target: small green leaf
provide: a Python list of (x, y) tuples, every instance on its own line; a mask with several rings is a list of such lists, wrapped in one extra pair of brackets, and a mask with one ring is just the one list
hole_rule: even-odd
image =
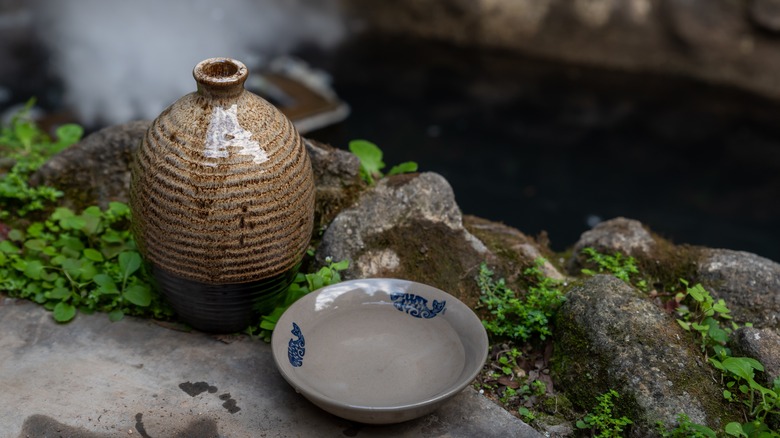
[(270, 321), (263, 318), (259, 325), (261, 329), (270, 331), (274, 330), (276, 325), (277, 321)]
[(19, 248), (13, 244), (10, 240), (4, 240), (0, 242), (0, 252), (2, 252), (8, 254), (18, 254), (19, 252)]
[(708, 332), (708, 336), (713, 340), (719, 343), (724, 345), (728, 342), (729, 338), (728, 333), (724, 330), (714, 325), (711, 325)]
[(706, 292), (701, 284), (697, 284), (691, 288), (687, 289), (688, 294), (692, 297), (698, 302), (704, 301), (705, 295), (709, 296), (708, 292)]
[(114, 230), (108, 230), (101, 235), (101, 240), (108, 243), (121, 243), (125, 241), (125, 240), (120, 233)]
[(689, 322), (687, 322), (677, 319), (679, 320), (676, 320), (678, 323), (684, 330), (689, 331), (690, 331), (691, 325)]
[(126, 216), (130, 214), (130, 210), (128, 205), (123, 203), (117, 202), (110, 202), (108, 211), (107, 209), (107, 214), (117, 217), (121, 217)]
[(354, 140), (349, 143), (349, 150), (360, 159), (360, 172), (362, 177), (368, 184), (373, 185), (375, 176), (382, 177), (381, 171), (385, 166), (382, 160), (383, 152), (374, 144), (365, 140)]
[(98, 251), (94, 249), (90, 248), (87, 248), (83, 250), (83, 255), (88, 259), (96, 262), (100, 262), (104, 261), (103, 255)]
[(44, 240), (40, 239), (33, 239), (26, 241), (24, 244), (25, 248), (29, 249), (33, 251), (42, 251), (46, 248), (47, 244), (48, 243)]
[(739, 437), (747, 437), (748, 435), (743, 432), (743, 429), (741, 424), (737, 422), (732, 422), (727, 424), (725, 428), (725, 432), (729, 435)]
[(722, 366), (727, 370), (745, 380), (749, 380), (754, 378), (754, 370), (763, 371), (764, 369), (760, 362), (759, 362), (754, 359), (743, 357), (728, 357), (722, 361)]
[(49, 293), (49, 298), (55, 300), (61, 300), (70, 296), (71, 292), (70, 290), (64, 287), (60, 286), (53, 288)]
[(17, 271), (24, 272), (27, 268), (27, 264), (28, 264), (27, 260), (23, 259), (16, 259), (12, 264), (13, 268), (17, 270)]
[(98, 274), (98, 271), (94, 264), (90, 262), (82, 262), (80, 269), (78, 274), (80, 279), (87, 281), (92, 280), (94, 276)]
[(349, 265), (349, 261), (350, 260), (347, 259), (331, 264), (331, 269), (332, 269), (336, 271), (342, 271), (348, 269)]
[(56, 129), (55, 134), (58, 140), (57, 143), (59, 149), (64, 148), (78, 142), (81, 138), (84, 132), (83, 128), (77, 124), (63, 124)]
[(121, 273), (124, 279), (126, 279), (141, 267), (142, 261), (140, 254), (136, 252), (131, 251), (127, 251), (119, 254), (118, 259)]
[(118, 294), (119, 292), (118, 288), (114, 281), (110, 276), (106, 274), (101, 273), (94, 276), (92, 280), (99, 286), (98, 291), (104, 294)]
[(60, 226), (64, 229), (80, 230), (86, 227), (87, 223), (85, 219), (79, 216), (72, 216), (62, 219), (60, 222)]
[(75, 317), (76, 312), (76, 308), (72, 305), (64, 302), (59, 302), (61, 303), (56, 304), (53, 310), (53, 314), (54, 318), (57, 322), (67, 322), (71, 320)]
[(57, 241), (56, 245), (68, 250), (68, 255), (72, 257), (76, 257), (80, 256), (81, 252), (85, 247), (81, 240), (74, 237), (64, 235)]
[(81, 260), (73, 258), (67, 258), (62, 261), (62, 267), (72, 278), (76, 278), (80, 275), (80, 271), (82, 266)]
[(40, 222), (38, 222), (31, 224), (27, 229), (27, 235), (31, 237), (39, 237), (43, 234), (44, 228), (44, 224)]
[(109, 315), (109, 320), (113, 322), (116, 322), (122, 319), (125, 313), (121, 310), (115, 310), (110, 312), (109, 311), (108, 317)]
[(20, 230), (16, 229), (12, 229), (8, 234), (8, 239), (14, 241), (20, 242), (24, 240), (24, 233)]
[(393, 166), (387, 175), (394, 175), (406, 173), (410, 173), (417, 172), (418, 168), (418, 163), (409, 161), (410, 162), (406, 162)]
[(44, 271), (44, 267), (40, 260), (30, 260), (27, 264), (24, 270), (24, 275), (31, 279), (39, 280), (43, 271)]
[(85, 223), (84, 227), (82, 227), (85, 234), (89, 236), (95, 235), (99, 230), (102, 217), (102, 213), (98, 207), (93, 206), (84, 210), (79, 217), (83, 219)]
[(14, 127), (14, 132), (16, 136), (22, 143), (25, 147), (29, 149), (38, 133), (39, 132), (36, 126), (31, 122), (23, 121), (25, 122), (17, 122)]
[(723, 316), (726, 314), (730, 313), (730, 309), (726, 306), (725, 301), (721, 299), (713, 305), (713, 310), (714, 310)]
[(150, 288), (148, 286), (140, 284), (135, 284), (127, 287), (123, 293), (123, 297), (132, 303), (139, 306), (143, 307), (147, 307), (151, 302), (151, 298), (152, 296)]
[(59, 221), (75, 216), (74, 212), (68, 208), (64, 207), (57, 207), (50, 217), (55, 221)]

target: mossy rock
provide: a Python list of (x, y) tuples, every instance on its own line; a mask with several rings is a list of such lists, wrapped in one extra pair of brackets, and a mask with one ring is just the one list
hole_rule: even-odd
[(682, 330), (674, 320), (653, 304), (639, 291), (613, 276), (599, 275), (580, 282), (570, 290), (556, 318), (556, 340), (552, 371), (556, 385), (579, 409), (588, 410), (595, 406), (597, 396), (613, 388), (622, 396), (616, 404), (615, 417), (624, 415), (632, 419), (631, 436), (655, 436), (655, 422), (662, 421), (668, 425), (675, 424), (678, 414), (685, 413), (693, 422), (707, 425), (715, 430), (721, 430), (728, 422), (739, 419), (736, 411), (723, 400), (721, 387), (713, 381), (711, 368), (704, 360), (689, 333)]

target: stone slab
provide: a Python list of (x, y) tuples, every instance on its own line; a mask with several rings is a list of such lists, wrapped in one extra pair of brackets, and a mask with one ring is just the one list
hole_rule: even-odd
[(542, 435), (469, 387), (434, 414), (398, 425), (372, 426), (356, 424), (321, 411), (293, 390), (276, 370), (269, 345), (243, 336), (220, 338), (201, 333), (175, 331), (150, 321), (128, 317), (113, 324), (105, 314), (79, 315), (70, 324), (60, 325), (54, 322), (49, 312), (28, 301), (0, 298), (0, 438), (35, 437), (73, 437), (102, 438), (123, 436), (149, 438), (172, 437), (332, 437), (355, 436), (390, 437), (534, 437)]

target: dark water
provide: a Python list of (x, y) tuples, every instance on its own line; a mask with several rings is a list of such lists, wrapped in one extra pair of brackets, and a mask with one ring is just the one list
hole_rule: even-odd
[(532, 236), (547, 230), (554, 250), (571, 246), (596, 220), (623, 216), (638, 219), (674, 242), (749, 251), (780, 261), (780, 105), (731, 89), (714, 87), (679, 78), (632, 74), (560, 65), (492, 52), (478, 52), (437, 44), (413, 44), (398, 40), (368, 39), (347, 44), (331, 55), (302, 53), (315, 65), (332, 72), (337, 93), (352, 106), (352, 116), (341, 125), (310, 134), (314, 138), (345, 148), (350, 139), (366, 138), (383, 148), (388, 166), (407, 160), (418, 161), (421, 169), (440, 173), (450, 181), (463, 212), (507, 223)]

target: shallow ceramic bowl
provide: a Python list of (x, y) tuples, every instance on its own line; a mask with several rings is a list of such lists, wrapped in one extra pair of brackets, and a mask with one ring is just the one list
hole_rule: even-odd
[(272, 350), (276, 364), (282, 375), (294, 388), (317, 406), (335, 415), (361, 423), (382, 424), (402, 422), (427, 414), (435, 410), (445, 401), (460, 392), (474, 379), (486, 360), (488, 347), (487, 335), (478, 317), (465, 304), (445, 292), (423, 284), (398, 279), (365, 279), (344, 282), (317, 290), (294, 303), (280, 318), (273, 333)]

